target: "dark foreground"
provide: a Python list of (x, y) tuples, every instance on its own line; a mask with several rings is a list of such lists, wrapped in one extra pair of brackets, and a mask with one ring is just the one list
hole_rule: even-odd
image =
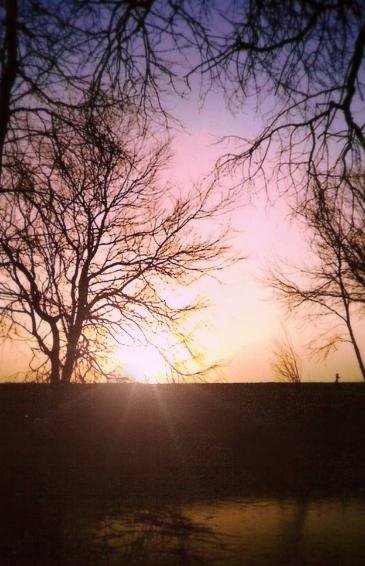
[[(257, 524), (268, 522), (264, 532), (276, 529), (274, 520), (310, 530), (307, 516), (319, 517), (318, 504), (326, 517), (333, 515), (337, 530), (343, 534), (353, 516), (349, 545), (331, 556), (329, 563), (361, 564), (365, 559), (365, 550), (358, 541), (365, 540), (365, 454), (363, 436), (365, 428), (365, 384), (235, 384), (145, 386), (139, 385), (112, 385), (72, 386), (56, 389), (43, 384), (0, 385), (0, 405), (2, 526), (0, 549), (5, 564), (72, 564), (89, 562), (117, 564), (134, 562), (147, 564), (204, 563), (204, 550), (211, 542), (209, 564), (223, 552), (220, 563), (315, 564), (324, 559), (322, 555), (316, 560), (308, 548), (306, 558), (291, 547), (296, 536), (292, 535), (276, 556), (270, 546), (265, 556), (243, 560), (241, 554), (224, 554), (225, 545), (232, 545), (232, 539), (208, 538), (220, 524), (224, 532), (239, 532), (226, 517), (236, 517), (237, 524), (246, 524), (238, 538), (247, 550), (253, 540), (248, 539), (254, 516)], [(158, 546), (167, 548), (166, 533), (173, 538), (173, 552), (167, 555), (156, 554)], [(113, 552), (122, 539), (130, 554), (122, 558)], [(82, 534), (86, 532), (100, 544), (96, 548)], [(192, 543), (190, 555), (186, 548), (187, 538)]]

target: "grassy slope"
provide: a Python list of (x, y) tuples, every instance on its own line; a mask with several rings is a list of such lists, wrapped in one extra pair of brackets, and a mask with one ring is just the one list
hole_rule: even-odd
[(71, 494), (116, 492), (123, 496), (134, 493), (193, 495), (272, 493), (289, 493), (300, 495), (316, 492), (362, 492), (365, 486), (365, 455), (363, 438), (365, 427), (365, 384), (204, 384), (144, 386), (140, 385), (76, 385), (55, 389), (47, 385), (25, 384), (0, 384), (1, 488), (4, 493), (36, 493), (48, 491)]

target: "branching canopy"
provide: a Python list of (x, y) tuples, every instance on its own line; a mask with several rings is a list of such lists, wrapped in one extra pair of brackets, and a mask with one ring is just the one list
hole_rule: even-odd
[(68, 127), (66, 120), (53, 120), (52, 136), (40, 144), (35, 141), (26, 159), (14, 156), (8, 176), (11, 187), (26, 186), (31, 189), (25, 193), (14, 191), (8, 193), (1, 215), (0, 258), (2, 271), (0, 281), (1, 315), (13, 330), (22, 329), (33, 337), (35, 351), (43, 353), (44, 369), (48, 371), (51, 365), (51, 381), (67, 381), (76, 376), (80, 378), (88, 371), (101, 372), (98, 354), (106, 345), (107, 338), (121, 340), (137, 331), (148, 336), (148, 329), (174, 329), (179, 319), (197, 306), (171, 307), (162, 292), (171, 283), (188, 284), (211, 269), (223, 267), (228, 258), (224, 231), (210, 236), (206, 226), (199, 232), (199, 224), (204, 224), (217, 213), (221, 214), (227, 203), (209, 186), (204, 189), (198, 187), (185, 196), (179, 195), (177, 189), (161, 184), (160, 173), (166, 162), (168, 144), (156, 146), (156, 141), (140, 128), (132, 112), (118, 119), (119, 114), (110, 111), (96, 117), (94, 107), (91, 112), (72, 112), (68, 119), (79, 123), (80, 128)]

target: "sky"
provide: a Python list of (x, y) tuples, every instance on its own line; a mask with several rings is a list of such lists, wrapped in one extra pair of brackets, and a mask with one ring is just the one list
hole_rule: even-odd
[[(310, 253), (306, 240), (308, 233), (291, 218), (289, 205), (284, 198), (275, 198), (275, 186), (270, 187), (272, 195), (269, 201), (265, 192), (258, 184), (249, 196), (243, 190), (237, 210), (231, 219), (235, 231), (234, 246), (246, 259), (222, 275), (222, 286), (210, 283), (209, 290), (211, 305), (207, 312), (208, 330), (202, 340), (206, 342), (206, 349), (226, 361), (226, 366), (219, 372), (218, 379), (224, 378), (228, 381), (269, 381), (274, 379), (272, 369), (274, 344), (287, 333), (302, 360), (303, 381), (332, 381), (338, 371), (344, 381), (362, 380), (351, 346), (347, 343), (341, 346), (325, 360), (310, 355), (307, 346), (326, 326), (335, 327), (336, 319), (315, 325), (298, 316), (289, 316), (285, 308), (281, 306), (271, 290), (264, 282), (270, 265), (282, 260), (294, 265), (301, 261), (309, 261)], [(176, 135), (174, 143), (174, 158), (171, 172), (179, 183), (190, 183), (211, 171), (217, 158), (224, 152), (225, 146), (214, 143), (226, 135), (252, 136), (260, 126), (260, 116), (255, 112), (254, 105), (249, 103), (234, 114), (227, 109), (221, 96), (216, 93), (210, 93), (202, 108), (196, 99), (179, 103), (176, 113), (185, 126), (185, 132)], [(360, 346), (365, 342), (365, 324), (355, 324)], [(227, 188), (230, 182), (227, 178)]]
[[(308, 257), (308, 248), (305, 241), (306, 234), (289, 216), (289, 208), (285, 200), (272, 198), (270, 203), (261, 186), (256, 186), (249, 196), (243, 190), (237, 202), (237, 208), (230, 218), (234, 231), (232, 242), (237, 254), (246, 256), (243, 261), (220, 274), (221, 281), (205, 280), (192, 290), (186, 290), (187, 294), (203, 293), (211, 305), (199, 317), (196, 341), (208, 364), (221, 362), (220, 368), (210, 376), (210, 380), (241, 381), (268, 381), (275, 380), (272, 369), (274, 343), (287, 332), (302, 361), (303, 381), (333, 381), (335, 373), (339, 372), (343, 381), (362, 380), (352, 349), (348, 344), (343, 345), (325, 361), (310, 356), (306, 347), (321, 329), (301, 318), (290, 317), (276, 299), (272, 291), (264, 282), (267, 271), (273, 262), (284, 259), (291, 264)], [(208, 95), (204, 105), (200, 105), (196, 94), (174, 103), (173, 113), (184, 123), (184, 130), (176, 129), (172, 146), (173, 156), (167, 173), (168, 179), (178, 187), (190, 187), (212, 171), (215, 161), (224, 151), (224, 146), (215, 143), (218, 138), (228, 135), (252, 136), (261, 121), (250, 104), (233, 114), (227, 109), (221, 96), (213, 92)], [(147, 368), (154, 369), (155, 375), (161, 370), (161, 359), (149, 350), (133, 348), (127, 352), (123, 349), (117, 352), (119, 361), (123, 360), (125, 369), (135, 378), (142, 381), (147, 378)], [(14, 345), (8, 341), (0, 345), (0, 380), (6, 380), (11, 375), (25, 369), (25, 361), (30, 358), (27, 344), (19, 342)], [(365, 335), (364, 325), (357, 324), (355, 329), (360, 337), (359, 344), (364, 343)], [(225, 182), (228, 188), (231, 180), (227, 178)], [(272, 192), (275, 196), (275, 186)]]

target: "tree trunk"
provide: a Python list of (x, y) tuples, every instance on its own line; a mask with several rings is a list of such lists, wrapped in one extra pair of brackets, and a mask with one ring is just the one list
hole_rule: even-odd
[(53, 321), (51, 324), (52, 333), (53, 337), (53, 343), (52, 350), (50, 356), (51, 365), (50, 382), (52, 385), (56, 385), (60, 383), (60, 370), (61, 366), (60, 361), (60, 344), (59, 331), (57, 325), (57, 323)]
[(365, 367), (361, 354), (360, 350), (357, 343), (356, 339), (352, 330), (351, 324), (348, 324), (348, 328), (352, 344), (354, 349), (358, 364), (360, 368), (362, 375), (364, 382), (365, 380)]
[[(353, 346), (358, 364), (360, 368), (363, 379), (365, 382), (365, 368), (361, 353), (357, 343), (355, 335), (352, 328), (350, 306), (350, 301), (346, 291), (345, 286), (343, 282), (341, 271), (340, 272), (340, 277), (339, 279), (342, 297), (343, 303), (345, 310), (346, 317), (345, 319), (351, 342)], [(340, 266), (341, 269), (341, 263)]]
[(344, 300), (345, 309), (346, 313), (346, 323), (351, 341), (354, 349), (358, 364), (360, 368), (363, 379), (365, 381), (365, 368), (361, 353), (357, 343), (356, 338), (353, 331), (351, 321), (350, 307), (348, 303)]
[(18, 63), (17, 58), (17, 0), (5, 0), (5, 36), (3, 46), (3, 66), (0, 81), (0, 172), (1, 179), (2, 164), (4, 147), (6, 135), (8, 129), (11, 112), (10, 106), (11, 96), (11, 92), (14, 85), (17, 73), (17, 67)]
[(87, 304), (88, 286), (88, 268), (89, 270), (91, 256), (85, 261), (85, 262), (82, 268), (78, 288), (78, 296), (76, 314), (73, 324), (69, 332), (66, 356), (62, 371), (62, 375), (61, 379), (62, 383), (70, 383), (76, 360), (77, 349), (77, 345), (82, 331), (82, 327), (85, 316), (85, 305)]
[(64, 383), (70, 383), (76, 359), (77, 344), (80, 336), (80, 332), (77, 332), (74, 330), (71, 337), (69, 338), (67, 350), (64, 365), (62, 369), (61, 382)]
[(60, 382), (60, 365), (58, 357), (57, 358), (51, 358), (51, 366), (50, 381), (51, 385), (58, 385)]

